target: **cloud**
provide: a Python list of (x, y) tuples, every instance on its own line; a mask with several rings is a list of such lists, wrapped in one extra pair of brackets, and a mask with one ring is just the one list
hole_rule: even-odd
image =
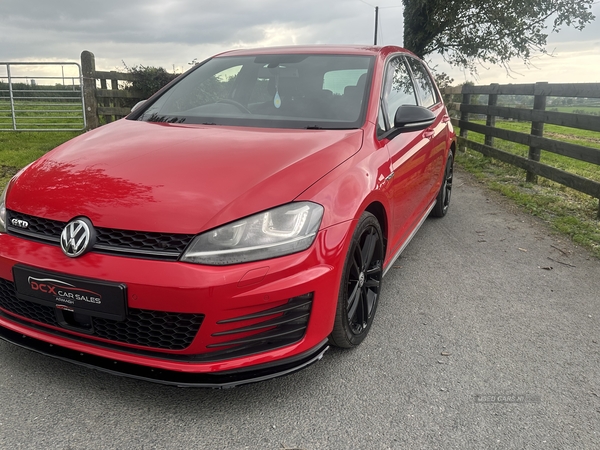
[[(121, 69), (123, 60), (130, 66), (139, 64), (164, 67), (171, 70), (183, 71), (194, 58), (200, 60), (231, 48), (320, 43), (372, 43), (374, 10), (359, 0), (329, 0), (326, 4), (319, 0), (305, 0), (293, 2), (282, 2), (278, 0), (231, 0), (227, 2), (180, 0), (141, 0), (89, 2), (68, 0), (31, 0), (27, 1), (3, 0), (0, 4), (0, 37), (1, 59), (7, 61), (78, 61), (81, 50), (89, 50), (95, 53), (97, 68), (107, 70)], [(382, 19), (382, 26), (389, 38), (399, 42), (402, 35), (400, 8), (392, 8)]]
[[(358, 0), (304, 0), (285, 2), (279, 0), (231, 0), (224, 2), (209, 0), (105, 0), (98, 2), (75, 0), (1, 0), (0, 5), (0, 59), (7, 61), (78, 61), (81, 50), (89, 50), (95, 53), (97, 68), (103, 70), (121, 69), (123, 60), (130, 66), (140, 64), (180, 71), (187, 69), (187, 64), (195, 58), (201, 60), (213, 54), (234, 48), (282, 45), (331, 43), (368, 44), (373, 42), (374, 9), (366, 3), (378, 3), (380, 7), (379, 43), (401, 45), (403, 30), (401, 1), (397, 0), (366, 1)], [(549, 37), (549, 51), (556, 49), (556, 57), (539, 65), (550, 70), (570, 55), (570, 62), (582, 45), (591, 46), (600, 40), (600, 27), (593, 23), (582, 32), (566, 28)], [(441, 59), (434, 56), (431, 61), (441, 70), (451, 73), (459, 81), (466, 77), (463, 73), (446, 65)], [(492, 67), (489, 71), (480, 70), (480, 80), (486, 79), (493, 72), (500, 82), (507, 82), (503, 68)], [(600, 63), (591, 54), (587, 56), (600, 71)], [(595, 4), (594, 13), (600, 17), (600, 4)], [(579, 48), (567, 47), (572, 40), (579, 44)], [(523, 65), (516, 61), (513, 66), (520, 69)]]

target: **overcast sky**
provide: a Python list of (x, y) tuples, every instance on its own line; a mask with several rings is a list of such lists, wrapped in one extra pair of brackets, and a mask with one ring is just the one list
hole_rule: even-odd
[[(95, 53), (97, 70), (119, 70), (123, 68), (122, 60), (128, 65), (158, 66), (179, 72), (186, 70), (193, 59), (201, 60), (218, 52), (234, 48), (297, 44), (369, 44), (373, 42), (374, 8), (365, 3), (380, 6), (379, 43), (401, 45), (403, 32), (401, 0), (227, 0), (106, 0), (98, 1), (76, 0), (0, 0), (0, 61), (78, 61), (82, 49)], [(554, 57), (543, 56), (534, 60), (535, 67), (526, 68), (520, 61), (514, 61), (512, 79), (502, 67), (480, 67), (478, 79), (446, 65), (439, 57), (430, 57), (429, 64), (450, 74), (458, 83), (472, 78), (477, 84), (500, 83), (526, 83), (538, 81), (561, 82), (600, 82), (600, 3), (596, 3), (593, 11), (597, 19), (582, 32), (567, 29), (549, 38), (548, 50)]]

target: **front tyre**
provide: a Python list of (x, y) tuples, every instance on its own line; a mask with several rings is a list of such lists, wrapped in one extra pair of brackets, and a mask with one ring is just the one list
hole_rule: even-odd
[(334, 327), (329, 339), (333, 345), (344, 348), (351, 348), (359, 345), (365, 338), (372, 324), (380, 294), (384, 253), (382, 234), (380, 224), (372, 214), (364, 212), (360, 218), (353, 234), (345, 262), (340, 287)]
[(452, 151), (449, 151), (448, 157), (445, 169), (443, 182), (439, 192), (438, 193), (435, 205), (431, 212), (431, 217), (444, 217), (448, 210), (450, 203), (452, 191), (453, 175), (453, 165), (454, 159)]

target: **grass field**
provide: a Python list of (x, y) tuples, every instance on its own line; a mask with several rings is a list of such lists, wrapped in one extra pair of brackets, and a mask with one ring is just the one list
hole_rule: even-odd
[(0, 184), (3, 189), (6, 184), (15, 173), (20, 169), (62, 143), (80, 134), (80, 132), (0, 132)]
[[(544, 127), (544, 136), (551, 139), (585, 146), (600, 149), (600, 133), (584, 130), (546, 124)], [(580, 161), (542, 150), (540, 161), (545, 164), (600, 182), (600, 167), (586, 162)], [(523, 145), (495, 138), (494, 147), (525, 157), (528, 155), (529, 147)], [(529, 134), (531, 130), (531, 123), (508, 121), (502, 121), (496, 120), (496, 127), (503, 129)], [(469, 139), (482, 143), (484, 142), (484, 135), (469, 131)], [(486, 121), (472, 121), (484, 125)]]

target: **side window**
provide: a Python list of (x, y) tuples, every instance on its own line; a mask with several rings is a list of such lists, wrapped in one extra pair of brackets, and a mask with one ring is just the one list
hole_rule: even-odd
[(393, 123), (396, 111), (401, 105), (417, 105), (415, 93), (409, 72), (404, 62), (403, 58), (398, 57), (390, 61), (386, 72), (384, 86), (382, 102), (382, 108), (385, 112), (390, 123)]
[(421, 62), (413, 58), (407, 58), (408, 62), (413, 74), (415, 81), (415, 85), (421, 100), (421, 106), (428, 108), (438, 103), (436, 92), (433, 83), (429, 74)]

